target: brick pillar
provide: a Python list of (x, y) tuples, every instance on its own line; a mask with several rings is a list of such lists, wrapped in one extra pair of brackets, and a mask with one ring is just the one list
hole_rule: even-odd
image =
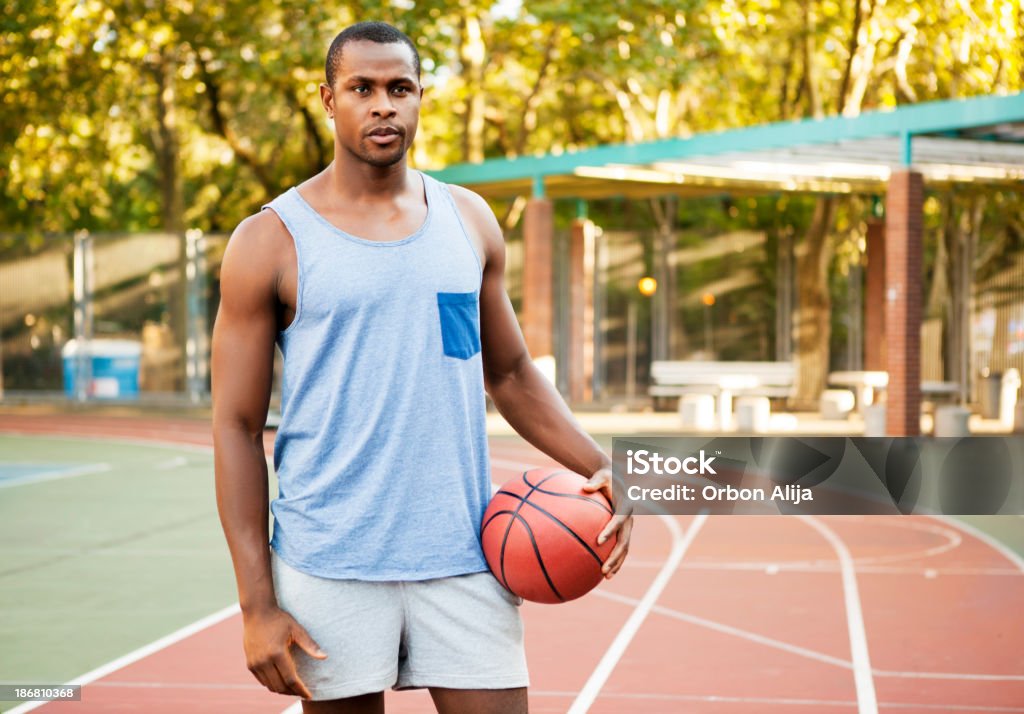
[(921, 376), (920, 358), (921, 354), (920, 339), (922, 319), (922, 231), (923, 181), (921, 173), (902, 169), (893, 172), (889, 179), (886, 203), (885, 249), (886, 261), (886, 364), (889, 377), (887, 392), (887, 436), (915, 436), (920, 434)]
[(522, 324), (523, 332), (531, 357), (553, 356), (553, 205), (550, 200), (542, 198), (530, 198), (525, 208), (523, 229), (524, 251), (522, 307)]
[(594, 223), (586, 219), (576, 219), (570, 228), (569, 263), (569, 363), (568, 368), (570, 400), (575, 403), (590, 402), (593, 398), (592, 390), (594, 367), (594, 280), (595, 260)]
[(864, 369), (870, 371), (882, 371), (886, 369), (885, 354), (885, 312), (886, 308), (885, 295), (886, 267), (885, 254), (885, 223), (873, 220), (868, 223), (866, 241), (867, 264), (865, 286), (864, 348)]

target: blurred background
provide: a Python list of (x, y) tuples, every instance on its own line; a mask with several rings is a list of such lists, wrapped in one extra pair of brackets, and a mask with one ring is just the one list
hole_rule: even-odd
[[(217, 308), (219, 263), (228, 236), (240, 220), (283, 191), (324, 168), (332, 158), (332, 138), (317, 96), (326, 48), (336, 33), (358, 19), (379, 19), (395, 24), (417, 41), (426, 93), (411, 164), (426, 171), (460, 163), (674, 137), (785, 120), (860, 113), (926, 101), (1014, 93), (1024, 88), (1024, 10), (1019, 0), (733, 0), (619, 3), (608, 0), (541, 2), (235, 0), (223, 1), (1, 0), (0, 10), (0, 375), (5, 401), (139, 399), (168, 404), (209, 403), (209, 334)], [(608, 406), (647, 392), (651, 358), (771, 361), (818, 361), (827, 370), (864, 369), (863, 266), (868, 225), (880, 212), (877, 195), (788, 193), (588, 201), (602, 247), (601, 304), (595, 339), (601, 348), (588, 405)], [(922, 378), (940, 380), (970, 373), (965, 399), (978, 405), (985, 376), (1024, 366), (1024, 194), (1019, 183), (926, 186)], [(652, 273), (659, 245), (674, 254), (670, 342), (659, 347), (651, 301), (638, 298), (637, 280)], [(521, 297), (523, 197), (491, 201), (509, 244), (508, 287), (517, 308)], [(555, 296), (568, 292), (567, 237), (578, 204), (555, 200)], [(794, 340), (793, 313), (800, 307), (818, 316), (814, 332)], [(950, 336), (961, 329), (957, 304), (970, 304), (969, 352)], [(554, 316), (556, 357), (564, 357), (567, 312), (560, 307)], [(90, 340), (90, 356), (68, 345), (76, 334)], [(667, 214), (673, 218), (670, 237), (658, 234)], [(801, 396), (813, 405), (823, 382)], [(110, 368), (99, 380), (80, 370)], [(827, 270), (807, 270), (812, 258)]]

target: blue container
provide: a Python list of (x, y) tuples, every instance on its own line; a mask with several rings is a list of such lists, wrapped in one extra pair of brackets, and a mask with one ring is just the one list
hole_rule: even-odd
[(64, 390), (66, 395), (75, 397), (78, 386), (76, 382), (77, 362), (80, 355), (86, 360), (91, 372), (87, 392), (90, 398), (109, 399), (137, 399), (139, 394), (139, 371), (142, 347), (141, 343), (128, 340), (94, 339), (84, 342), (81, 350), (76, 340), (71, 340), (64, 346), (62, 353)]

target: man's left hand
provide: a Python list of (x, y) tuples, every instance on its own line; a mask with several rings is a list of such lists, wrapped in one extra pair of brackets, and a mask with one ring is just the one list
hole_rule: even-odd
[[(633, 520), (631, 513), (614, 515), (596, 539), (598, 544), (602, 544), (611, 536), (617, 534), (617, 543), (607, 559), (602, 566), (602, 572), (607, 579), (611, 579), (621, 567), (628, 552)], [(613, 481), (612, 469), (608, 467), (603, 467), (594, 473), (584, 487), (586, 492), (602, 491), (614, 508)]]

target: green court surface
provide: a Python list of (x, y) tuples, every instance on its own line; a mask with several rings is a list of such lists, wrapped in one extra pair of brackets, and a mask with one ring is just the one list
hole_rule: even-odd
[[(0, 643), (0, 682), (61, 683), (86, 672), (234, 602), (236, 596), (230, 561), (216, 513), (212, 453), (173, 447), (125, 444), (99, 440), (0, 435)], [(85, 472), (63, 478), (23, 482), (35, 462), (48, 477)]]
[(1010, 550), (1024, 557), (1024, 515), (1016, 515), (1012, 516), (962, 516), (957, 519), (968, 524), (1006, 546)]

